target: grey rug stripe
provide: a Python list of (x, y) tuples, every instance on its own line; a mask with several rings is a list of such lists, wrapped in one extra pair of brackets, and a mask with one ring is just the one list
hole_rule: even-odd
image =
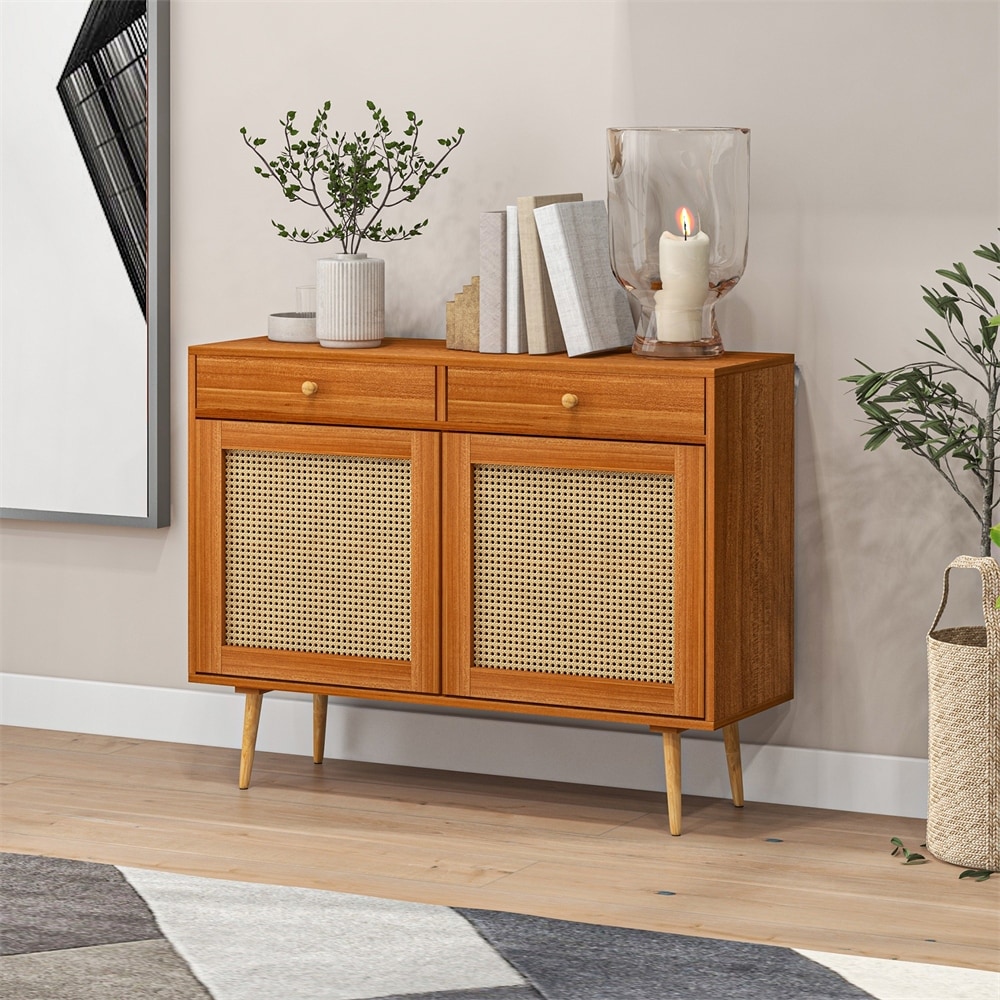
[(0, 994), (10, 1000), (135, 1000), (154, 997), (158, 1000), (211, 1000), (211, 996), (167, 940), (158, 939), (0, 957)]
[(20, 954), (162, 938), (160, 931), (148, 906), (116, 868), (108, 865), (26, 855), (2, 854), (0, 863), (0, 955)]
[(508, 986), (456, 991), (439, 991), (431, 993), (417, 993), (397, 994), (376, 998), (376, 1000), (539, 1000), (541, 995), (534, 989), (530, 987), (512, 987)]
[(729, 1000), (758, 1000), (790, 996), (802, 1000), (864, 1000), (872, 995), (788, 948), (574, 922), (500, 912), (457, 909), (547, 1000), (576, 1000), (613, 997), (617, 1000), (646, 1000), (650, 998), (725, 998)]

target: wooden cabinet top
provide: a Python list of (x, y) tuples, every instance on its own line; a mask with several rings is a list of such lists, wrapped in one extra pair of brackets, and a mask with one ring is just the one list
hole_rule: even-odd
[(753, 368), (766, 368), (794, 363), (794, 355), (779, 353), (728, 352), (716, 358), (673, 360), (637, 358), (627, 349), (600, 355), (571, 358), (564, 353), (548, 355), (516, 354), (488, 354), (448, 349), (443, 339), (386, 338), (381, 347), (372, 349), (333, 349), (314, 344), (296, 344), (270, 341), (266, 336), (196, 345), (188, 349), (193, 356), (251, 359), (296, 360), (313, 363), (338, 360), (369, 364), (426, 364), (458, 368), (559, 371), (591, 374), (664, 376), (677, 375), (714, 378)]

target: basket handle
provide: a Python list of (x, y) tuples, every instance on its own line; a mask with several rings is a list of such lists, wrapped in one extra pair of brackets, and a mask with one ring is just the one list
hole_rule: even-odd
[(949, 591), (949, 574), (952, 569), (977, 569), (982, 577), (982, 601), (984, 621), (988, 635), (1000, 636), (1000, 609), (996, 608), (997, 599), (1000, 594), (1000, 565), (991, 557), (973, 557), (964, 555), (955, 558), (945, 570), (943, 580), (943, 590), (940, 604), (929, 631), (933, 632), (937, 627), (946, 605)]

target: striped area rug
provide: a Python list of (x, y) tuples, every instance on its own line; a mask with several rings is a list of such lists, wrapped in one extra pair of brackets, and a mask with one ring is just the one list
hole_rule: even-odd
[(1000, 976), (988, 972), (795, 950), (772, 946), (603, 926), (507, 913), (434, 906), (318, 890), (228, 881), (45, 857), (9, 854), (0, 856), (2, 895), (0, 996), (18, 1000), (424, 1000), (776, 1000), (801, 997), (810, 1000), (998, 1000)]

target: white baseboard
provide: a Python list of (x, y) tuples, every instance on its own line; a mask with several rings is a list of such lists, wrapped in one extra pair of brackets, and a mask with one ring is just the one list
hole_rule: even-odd
[[(560, 720), (540, 720), (330, 700), (326, 756), (332, 758), (648, 790), (664, 790), (660, 737), (625, 727), (601, 727)], [(202, 745), (239, 747), (242, 726), (243, 698), (226, 688), (169, 689), (4, 673), (0, 678), (0, 722), (6, 725)], [(746, 800), (924, 818), (927, 810), (927, 761), (922, 759), (744, 743), (743, 758)], [(312, 755), (310, 697), (273, 691), (265, 699), (256, 747), (262, 751)], [(683, 786), (685, 793), (716, 797), (730, 795), (724, 753), (720, 740), (692, 736), (683, 740)]]

